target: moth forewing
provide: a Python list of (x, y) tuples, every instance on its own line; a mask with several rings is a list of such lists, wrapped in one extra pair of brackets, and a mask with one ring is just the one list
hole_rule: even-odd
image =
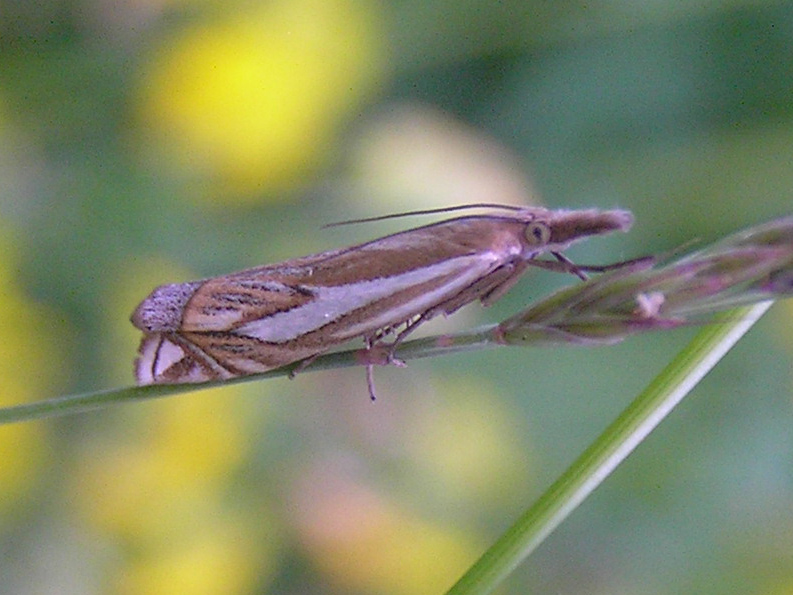
[[(588, 237), (629, 229), (633, 219), (628, 211), (554, 211), (541, 208), (525, 208), (512, 213), (463, 216), (394, 234), (367, 243), (199, 281), (159, 286), (140, 304), (131, 317), (134, 325), (145, 333), (136, 365), (136, 377), (139, 384), (197, 382), (262, 372), (315, 356), (353, 338), (363, 338), (368, 347), (384, 347), (383, 337), (403, 325), (391, 348), (421, 323), (438, 314), (449, 314), (477, 299), (488, 305), (505, 293), (531, 265), (582, 275), (561, 253), (568, 245)], [(557, 261), (538, 259), (544, 252), (554, 255)]]
[(135, 374), (139, 384), (164, 383), (196, 383), (217, 379), (232, 378), (234, 375), (217, 365), (193, 346), (181, 340), (175, 335), (166, 336), (158, 334), (144, 336), (139, 349), (140, 357), (136, 360)]

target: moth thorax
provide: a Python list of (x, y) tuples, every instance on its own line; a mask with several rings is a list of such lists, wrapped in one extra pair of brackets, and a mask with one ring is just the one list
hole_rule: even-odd
[(197, 281), (187, 283), (164, 285), (156, 288), (136, 309), (132, 315), (131, 320), (136, 327), (146, 332), (173, 332), (179, 330), (183, 316), (185, 306), (202, 282)]

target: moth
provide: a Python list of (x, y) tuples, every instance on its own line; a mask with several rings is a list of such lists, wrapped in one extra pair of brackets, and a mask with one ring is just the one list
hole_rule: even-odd
[[(367, 364), (370, 393), (374, 399), (371, 376), (373, 363), (400, 363), (393, 356), (395, 347), (422, 323), (440, 314), (449, 315), (476, 299), (486, 306), (497, 300), (516, 283), (529, 266), (575, 274), (585, 280), (587, 272), (617, 267), (576, 266), (561, 253), (572, 244), (586, 238), (629, 229), (633, 221), (632, 213), (622, 210), (550, 210), (544, 208), (481, 204), (489, 213), (462, 216), (403, 231), (361, 244), (202, 280), (159, 286), (138, 305), (131, 317), (132, 324), (144, 333), (135, 367), (137, 384), (166, 383), (195, 383), (259, 373), (304, 360), (308, 362), (329, 349), (356, 338), (362, 338), (368, 353), (387, 347), (385, 362), (373, 357)], [(424, 213), (470, 208), (466, 206), (417, 212)], [(390, 334), (395, 336), (391, 344), (385, 341)], [(553, 260), (539, 258), (545, 254), (553, 256)]]

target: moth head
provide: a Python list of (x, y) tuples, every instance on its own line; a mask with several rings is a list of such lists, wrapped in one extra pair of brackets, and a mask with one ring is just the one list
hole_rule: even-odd
[(524, 235), (528, 244), (533, 247), (542, 248), (549, 251), (563, 250), (574, 242), (594, 236), (602, 235), (616, 231), (627, 231), (633, 223), (633, 216), (629, 211), (619, 210), (601, 211), (590, 209), (591, 210), (555, 211), (547, 211), (538, 213), (536, 217), (526, 223)]

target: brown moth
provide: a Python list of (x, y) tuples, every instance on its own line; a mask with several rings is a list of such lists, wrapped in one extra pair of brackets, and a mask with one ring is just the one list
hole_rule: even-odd
[[(489, 306), (513, 286), (528, 267), (533, 266), (584, 276), (584, 271), (603, 270), (613, 267), (577, 267), (560, 253), (571, 244), (585, 238), (629, 229), (634, 217), (624, 210), (552, 210), (536, 207), (521, 208), (502, 205), (474, 205), (507, 210), (512, 212), (458, 217), (386, 236), (366, 243), (198, 281), (158, 286), (135, 310), (130, 321), (144, 333), (134, 371), (138, 384), (203, 382), (263, 372), (315, 356), (352, 339), (362, 337), (367, 348), (389, 346), (387, 362), (397, 363), (392, 356), (394, 347), (417, 326), (439, 314), (448, 315), (476, 299)], [(383, 343), (383, 338), (404, 325), (391, 344)], [(556, 260), (538, 259), (544, 253), (551, 254)], [(367, 364), (371, 386), (371, 364)]]

